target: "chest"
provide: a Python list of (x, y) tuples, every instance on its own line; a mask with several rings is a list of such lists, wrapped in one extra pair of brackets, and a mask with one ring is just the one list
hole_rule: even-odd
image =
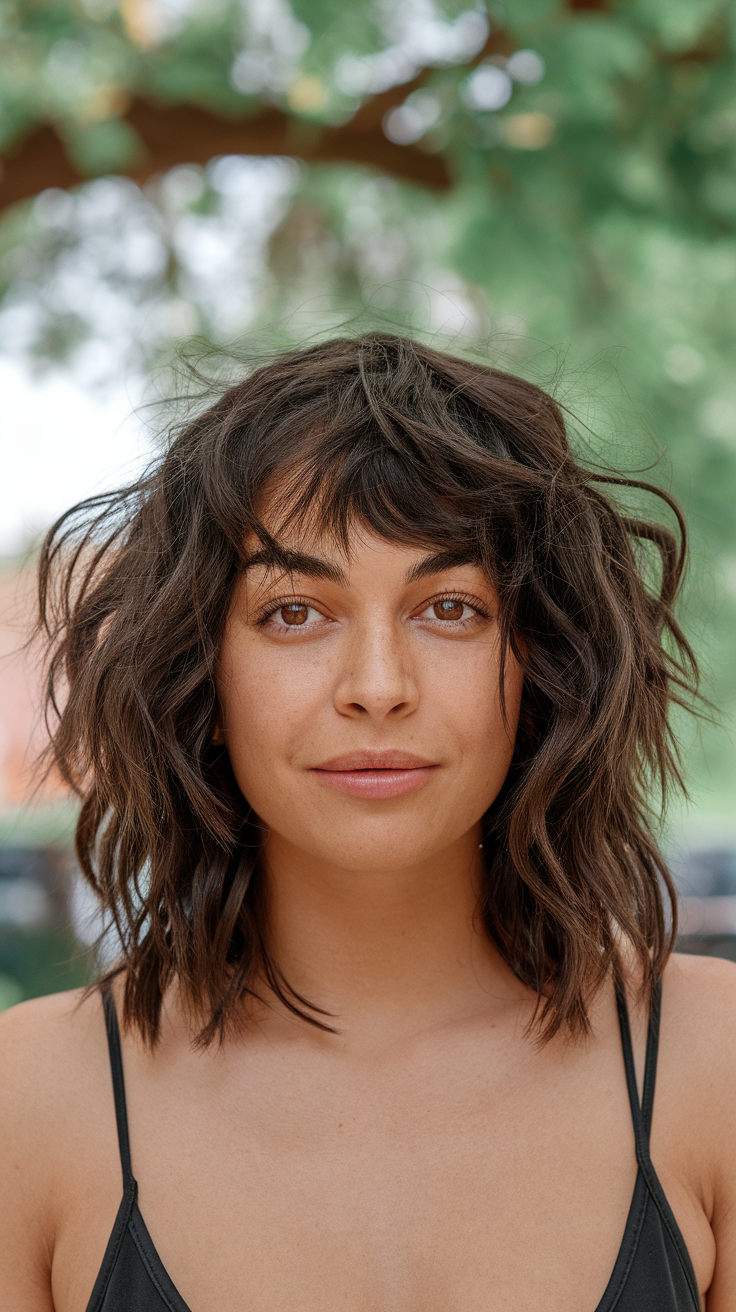
[(593, 1312), (606, 1286), (623, 1235), (636, 1172), (633, 1153), (623, 1137), (602, 1142), (574, 1130), (541, 1144), (501, 1115), (497, 1123), (449, 1124), (434, 1113), (405, 1126), (400, 1116), (379, 1127), (359, 1117), (350, 1129), (336, 1121), (332, 1134), (279, 1145), (250, 1144), (228, 1162), (209, 1153), (207, 1142), (142, 1184), (140, 1199), (159, 1253), (193, 1312), (246, 1307), (261, 1312), (338, 1309), (477, 1312), (518, 1307), (523, 1297), (551, 1310), (576, 1307)]
[[(525, 1058), (520, 1064), (493, 1058), (469, 1048), (386, 1064), (296, 1063), (267, 1054), (238, 1070), (208, 1070), (201, 1081), (176, 1082), (171, 1071), (128, 1081), (133, 1165), (139, 1184), (140, 1209), (160, 1258), (191, 1312), (378, 1312), (390, 1306), (398, 1312), (494, 1312), (532, 1302), (550, 1312), (595, 1312), (613, 1267), (626, 1223), (636, 1172), (631, 1124), (622, 1071), (616, 1062)], [(87, 1236), (79, 1280), (69, 1283), (69, 1310), (85, 1306), (120, 1197), (119, 1174), (101, 1171), (96, 1198), (87, 1176)], [(61, 1293), (57, 1312), (68, 1312)]]

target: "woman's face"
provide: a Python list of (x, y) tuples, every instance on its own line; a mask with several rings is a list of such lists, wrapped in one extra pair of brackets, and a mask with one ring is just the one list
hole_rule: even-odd
[(511, 761), (523, 676), (511, 653), (507, 654), (505, 677), (506, 722), (502, 714), (499, 687), (500, 653), (497, 592), (478, 566), (455, 555), (393, 544), (366, 531), (354, 531), (348, 558), (326, 540), (295, 544), (288, 575), (257, 550), (235, 590), (219, 661), (218, 686), (222, 730), (239, 788), (279, 844), (344, 869), (402, 869), (431, 858), (472, 830), (499, 792)]

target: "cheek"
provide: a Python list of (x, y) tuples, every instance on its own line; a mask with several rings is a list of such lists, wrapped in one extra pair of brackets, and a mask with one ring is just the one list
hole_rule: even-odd
[(316, 662), (301, 662), (301, 668), (282, 658), (294, 654), (271, 650), (264, 655), (257, 645), (243, 642), (224, 645), (218, 670), (217, 687), (225, 735), (234, 772), (241, 790), (256, 810), (263, 809), (263, 799), (277, 789), (281, 795), (290, 780), (288, 766), (296, 745), (303, 741), (324, 700), (324, 669), (320, 671)]
[(486, 660), (468, 663), (462, 679), (457, 679), (450, 691), (445, 684), (442, 694), (445, 722), (459, 750), (458, 768), (452, 780), (447, 780), (448, 823), (461, 829), (471, 828), (495, 801), (504, 784), (513, 756), (520, 709), (523, 675), (515, 661), (508, 660), (505, 675), (505, 716), (501, 705), (498, 662)]
[(502, 789), (510, 767), (514, 750), (514, 720), (510, 715), (505, 723), (500, 715), (494, 715), (484, 724), (485, 734), (476, 740), (472, 778), (468, 780), (468, 795), (473, 798), (471, 805), (477, 812), (478, 819), (492, 806)]
[(520, 709), (523, 673), (510, 652), (507, 658), (504, 681), (504, 709), (502, 709), (499, 687), (499, 656), (495, 643), (490, 652), (482, 647), (470, 653), (471, 658), (453, 669), (437, 668), (433, 673), (432, 686), (427, 689), (437, 713), (444, 721), (462, 749), (463, 755), (472, 756), (476, 765), (483, 759), (491, 769), (500, 766), (507, 768), (513, 754)]

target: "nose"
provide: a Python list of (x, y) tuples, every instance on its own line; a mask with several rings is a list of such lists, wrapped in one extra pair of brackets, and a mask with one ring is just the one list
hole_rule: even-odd
[(388, 621), (382, 624), (374, 622), (357, 628), (345, 652), (344, 661), (335, 687), (334, 698), (335, 706), (340, 714), (356, 718), (367, 716), (378, 722), (391, 718), (402, 718), (415, 710), (418, 704), (418, 688), (409, 652), (396, 625)]

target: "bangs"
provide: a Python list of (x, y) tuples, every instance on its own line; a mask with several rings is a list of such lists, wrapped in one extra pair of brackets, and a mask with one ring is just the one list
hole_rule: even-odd
[(249, 446), (243, 501), (248, 521), (231, 525), (241, 543), (244, 527), (273, 551), (287, 533), (290, 540), (311, 537), (331, 539), (347, 555), (351, 529), (360, 524), (385, 540), (409, 545), (456, 549), (460, 544), (488, 565), (488, 523), (515, 481), (508, 437), (492, 419), (486, 405), (477, 404), (452, 381), (425, 367), (418, 370), (413, 344), (399, 341), (378, 352), (376, 343), (368, 341), (338, 399), (324, 386), (313, 398), (300, 396), (298, 407), (289, 407), (282, 395), (271, 396), (259, 418), (259, 441)]
[(366, 530), (384, 540), (402, 545), (457, 550), (459, 543), (480, 560), (484, 559), (484, 514), (461, 489), (433, 489), (427, 486), (426, 472), (413, 461), (401, 459), (395, 451), (376, 450), (354, 457), (333, 458), (331, 468), (327, 468), (319, 450), (277, 477), (262, 499), (263, 509), (253, 530), (262, 544), (275, 552), (284, 541), (326, 540), (334, 543), (340, 552), (349, 558), (351, 537), (355, 530)]

